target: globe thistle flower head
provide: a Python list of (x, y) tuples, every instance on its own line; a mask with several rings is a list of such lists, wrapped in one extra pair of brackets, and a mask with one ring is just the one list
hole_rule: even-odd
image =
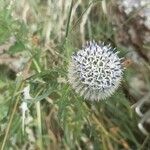
[(115, 48), (114, 50), (110, 45), (106, 45), (103, 43), (96, 43), (94, 40), (93, 42), (89, 41), (81, 50), (73, 54), (72, 59), (69, 65), (68, 72), (68, 79), (74, 90), (86, 99), (100, 101), (98, 100), (104, 99), (108, 97), (115, 92), (120, 83), (122, 76), (123, 69), (122, 68), (120, 59), (117, 55), (118, 52), (115, 52)]

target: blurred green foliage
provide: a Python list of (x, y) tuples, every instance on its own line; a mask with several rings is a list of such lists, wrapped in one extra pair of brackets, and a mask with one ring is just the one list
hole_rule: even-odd
[[(11, 36), (15, 36), (16, 41), (5, 53), (12, 57), (16, 56), (22, 57), (24, 54), (29, 58), (21, 72), (11, 72), (13, 69), (2, 63), (0, 69), (0, 131), (0, 143), (1, 149), (56, 149), (66, 149), (109, 150), (132, 149), (149, 149), (148, 137), (142, 136), (137, 126), (138, 118), (131, 106), (133, 103), (126, 96), (121, 85), (116, 93), (111, 97), (104, 101), (94, 102), (86, 101), (75, 93), (67, 81), (67, 66), (72, 53), (82, 46), (80, 45), (87, 40), (100, 40), (112, 43), (112, 45), (117, 47), (121, 52), (121, 58), (128, 50), (115, 41), (115, 31), (109, 15), (104, 12), (100, 1), (65, 1), (61, 0), (57, 3), (51, 0), (46, 1), (36, 1), (31, 0), (16, 2), (10, 0), (6, 1), (1, 1), (2, 7), (0, 7), (0, 46), (8, 41)], [(22, 132), (22, 121), (21, 104), (27, 102), (29, 114), (28, 119), (25, 124), (25, 133)], [(128, 83), (130, 78), (136, 73), (132, 67), (125, 72), (123, 81), (123, 85)], [(23, 98), (23, 89), (30, 84), (30, 94), (32, 98), (28, 100)], [(107, 1), (106, 5), (113, 5), (113, 1)], [(40, 110), (36, 107), (39, 101)]]

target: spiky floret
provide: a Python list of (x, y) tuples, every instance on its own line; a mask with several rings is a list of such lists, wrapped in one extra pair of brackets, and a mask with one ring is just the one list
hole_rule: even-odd
[(72, 59), (69, 65), (68, 72), (68, 76), (69, 82), (75, 90), (78, 93), (86, 99), (93, 100), (99, 100), (104, 99), (108, 97), (115, 92), (119, 85), (122, 77), (122, 73), (123, 71), (121, 64), (121, 59), (117, 56), (117, 52), (109, 45), (105, 45), (104, 43), (96, 43), (94, 40), (93, 42), (89, 41), (81, 50), (73, 54)]

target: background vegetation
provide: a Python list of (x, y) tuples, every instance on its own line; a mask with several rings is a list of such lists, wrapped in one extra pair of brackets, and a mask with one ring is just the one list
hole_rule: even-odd
[[(149, 28), (140, 22), (144, 20), (139, 14), (140, 11), (148, 5), (148, 4), (127, 14), (121, 6), (120, 1), (106, 0), (60, 0), (56, 1), (52, 0), (19, 0), (0, 0), (0, 94), (0, 146), (2, 150), (17, 150), (54, 149), (52, 150), (63, 149), (112, 150), (138, 150), (146, 150), (150, 149), (150, 137), (148, 133), (144, 134), (139, 129), (137, 124), (141, 122), (142, 116), (147, 121), (149, 117), (149, 102), (141, 108), (143, 113), (140, 117), (134, 110), (143, 102), (149, 100), (150, 96), (150, 68), (149, 64), (150, 56)], [(85, 42), (93, 39), (100, 41), (104, 41), (110, 43), (120, 51), (120, 57), (124, 57), (123, 65), (126, 67), (122, 83), (116, 93), (106, 100), (97, 102), (86, 101), (81, 97), (78, 96), (67, 82), (67, 66), (73, 52), (81, 48)], [(145, 126), (147, 132), (149, 129), (148, 120)], [(146, 118), (143, 114), (147, 115)]]

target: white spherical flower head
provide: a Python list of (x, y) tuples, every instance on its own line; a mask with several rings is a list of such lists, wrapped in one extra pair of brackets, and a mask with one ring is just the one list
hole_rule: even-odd
[(89, 42), (80, 50), (73, 55), (70, 64), (69, 63), (68, 76), (69, 82), (75, 90), (78, 93), (86, 99), (93, 100), (99, 100), (104, 99), (108, 97), (112, 94), (113, 94), (119, 85), (121, 81), (123, 69), (122, 68), (120, 59), (117, 55), (117, 52), (114, 52), (114, 50), (110, 45), (106, 45), (103, 43), (97, 43), (93, 41), (94, 42)]

